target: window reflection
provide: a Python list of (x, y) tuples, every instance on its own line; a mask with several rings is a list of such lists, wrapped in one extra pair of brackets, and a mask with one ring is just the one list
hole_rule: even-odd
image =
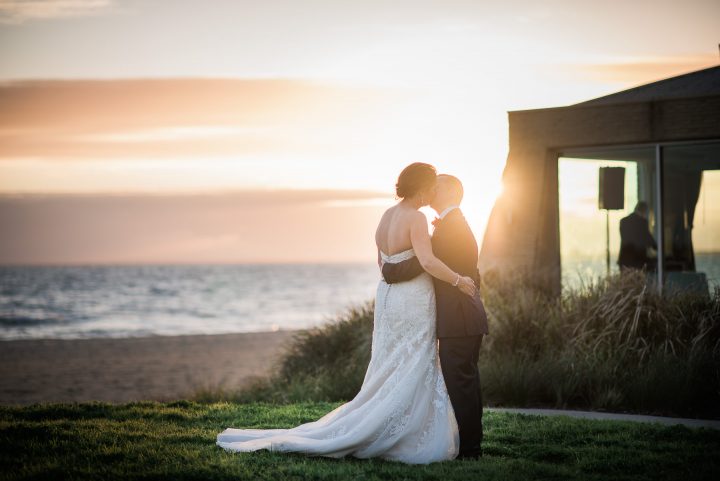
[[(660, 158), (655, 145), (635, 147), (613, 147), (569, 149), (560, 153), (558, 161), (560, 242), (562, 282), (565, 287), (574, 286), (588, 277), (600, 277), (606, 274), (606, 223), (609, 219), (610, 273), (619, 271), (618, 262), (634, 269), (643, 264), (650, 280), (657, 280), (657, 252), (654, 241), (662, 238), (662, 269), (665, 292), (673, 292), (680, 289), (708, 292), (720, 287), (720, 141), (662, 145)], [(625, 172), (622, 209), (605, 212), (598, 203), (600, 167), (623, 167)], [(658, 205), (658, 157), (662, 162), (662, 206)], [(642, 201), (648, 206), (646, 212), (634, 216), (633, 212)], [(631, 255), (640, 261), (623, 260), (632, 244)], [(662, 211), (662, 223), (656, 216)], [(621, 236), (621, 221), (624, 225)]]
[(699, 290), (713, 289), (720, 284), (720, 199), (717, 195), (720, 191), (720, 142), (712, 143), (668, 146), (664, 148), (663, 155), (664, 167), (663, 197), (664, 241), (664, 269), (666, 273), (666, 287), (671, 290), (679, 288), (689, 288)]
[[(606, 234), (607, 223), (609, 219), (610, 249), (610, 272), (615, 274), (619, 270), (618, 261), (621, 251), (620, 223), (622, 219), (632, 215), (638, 202), (643, 200), (647, 205), (646, 221), (650, 236), (657, 239), (655, 156), (654, 146), (569, 150), (562, 152), (558, 161), (560, 242), (561, 258), (561, 279), (564, 287), (574, 287), (591, 278), (602, 277), (607, 273), (606, 258), (607, 239)], [(599, 208), (599, 172), (602, 167), (621, 167), (625, 169), (622, 209), (606, 211)], [(646, 252), (648, 271), (654, 271), (657, 261), (655, 252), (651, 249)]]

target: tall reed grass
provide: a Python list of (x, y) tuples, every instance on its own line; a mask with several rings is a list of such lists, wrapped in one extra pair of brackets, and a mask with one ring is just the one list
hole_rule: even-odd
[[(633, 272), (586, 280), (579, 288), (564, 290), (561, 296), (554, 296), (528, 271), (501, 275), (491, 272), (482, 277), (481, 290), (490, 319), (490, 333), (483, 341), (479, 365), (485, 405), (497, 406), (575, 408), (698, 417), (720, 418), (720, 288), (708, 297), (691, 294), (660, 295), (646, 283), (644, 273)], [(334, 323), (298, 334), (270, 377), (258, 380), (240, 392), (201, 392), (195, 399), (284, 402), (349, 400), (359, 391), (369, 361), (373, 318), (373, 302), (351, 308)]]

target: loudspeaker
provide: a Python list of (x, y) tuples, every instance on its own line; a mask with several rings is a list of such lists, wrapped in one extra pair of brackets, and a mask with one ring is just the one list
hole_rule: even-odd
[(624, 191), (625, 167), (600, 167), (599, 172), (599, 194), (598, 205), (599, 209), (618, 210), (624, 209)]

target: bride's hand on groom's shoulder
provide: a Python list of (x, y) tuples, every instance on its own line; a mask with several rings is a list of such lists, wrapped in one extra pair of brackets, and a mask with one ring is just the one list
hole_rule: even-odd
[(476, 287), (474, 282), (471, 277), (465, 276), (461, 277), (457, 287), (465, 294), (471, 296), (475, 295)]

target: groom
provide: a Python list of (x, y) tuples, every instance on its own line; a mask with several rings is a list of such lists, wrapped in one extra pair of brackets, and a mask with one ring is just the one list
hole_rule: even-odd
[[(478, 290), (472, 298), (450, 284), (433, 277), (437, 310), (437, 336), (439, 340), (439, 354), (443, 375), (459, 428), (460, 442), (459, 458), (476, 458), (482, 456), (481, 443), (483, 435), (482, 428), (482, 398), (478, 367), (479, 351), (483, 335), (488, 334), (487, 318)], [(435, 228), (432, 237), (433, 254), (450, 268), (463, 275), (473, 277), (477, 286), (479, 282), (477, 242), (459, 207), (464, 192), (460, 180), (450, 175), (442, 174), (438, 176), (437, 193), (430, 206), (440, 215), (433, 222)], [(410, 280), (425, 271), (415, 256), (400, 263), (385, 263), (382, 268), (383, 277), (388, 284)]]

